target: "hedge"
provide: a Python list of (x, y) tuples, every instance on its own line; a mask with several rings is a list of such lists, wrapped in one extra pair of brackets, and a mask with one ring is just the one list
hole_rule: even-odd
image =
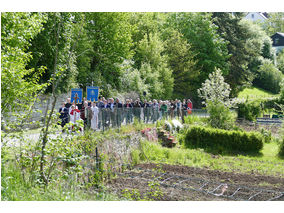
[(203, 148), (212, 150), (220, 152), (233, 153), (259, 153), (263, 146), (263, 139), (261, 133), (251, 132), (245, 132), (233, 130), (227, 130), (217, 129), (199, 126), (194, 126), (190, 128), (185, 132), (184, 142), (186, 147), (191, 148), (189, 147), (198, 148)]

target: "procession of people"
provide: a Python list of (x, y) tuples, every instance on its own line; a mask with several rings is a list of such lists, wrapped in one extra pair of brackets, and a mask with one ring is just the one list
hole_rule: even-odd
[(59, 110), (61, 122), (61, 126), (64, 127), (68, 122), (74, 124), (80, 120), (83, 120), (84, 124), (84, 128), (95, 130), (112, 127), (119, 127), (123, 124), (131, 124), (136, 118), (139, 122), (142, 121), (146, 123), (152, 122), (153, 123), (164, 118), (167, 119), (180, 118), (184, 123), (184, 117), (191, 113), (193, 106), (191, 100), (189, 99), (181, 101), (177, 99), (175, 100), (155, 100), (141, 101), (138, 97), (136, 100), (128, 99), (124, 102), (118, 99), (110, 98), (106, 99), (103, 97), (98, 97), (98, 102), (89, 102), (84, 97), (82, 103), (71, 103), (71, 99), (68, 97), (66, 103), (62, 103), (62, 106)]

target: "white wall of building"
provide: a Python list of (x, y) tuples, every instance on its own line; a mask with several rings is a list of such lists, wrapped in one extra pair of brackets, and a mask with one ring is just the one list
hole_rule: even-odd
[(262, 15), (260, 14), (262, 13), (256, 12), (250, 12), (245, 16), (245, 20), (246, 19), (253, 21), (258, 21), (263, 22), (267, 19)]

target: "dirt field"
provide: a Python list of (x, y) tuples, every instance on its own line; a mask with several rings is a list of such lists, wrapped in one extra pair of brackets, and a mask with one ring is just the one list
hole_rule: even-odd
[(284, 178), (265, 176), (233, 173), (197, 168), (182, 166), (172, 165), (140, 164), (131, 170), (118, 174), (117, 177), (109, 182), (108, 186), (111, 191), (123, 197), (124, 190), (126, 189), (130, 192), (136, 191), (135, 197), (132, 192), (132, 198), (139, 200), (145, 198), (149, 200), (174, 201), (208, 201), (243, 200), (262, 201), (269, 200), (284, 201)]

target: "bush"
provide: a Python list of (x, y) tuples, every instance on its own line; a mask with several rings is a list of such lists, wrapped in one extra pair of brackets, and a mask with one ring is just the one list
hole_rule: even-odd
[(210, 116), (209, 120), (209, 124), (214, 128), (227, 129), (231, 129), (234, 127), (235, 121), (235, 117), (228, 107), (224, 106), (224, 104), (220, 102), (209, 102), (207, 106), (207, 109)]
[(284, 158), (284, 137), (281, 144), (280, 144), (278, 156), (281, 158)]
[(284, 78), (280, 83), (280, 92), (279, 101), (284, 102)]
[(240, 103), (239, 102), (237, 111), (238, 113), (238, 118), (243, 118), (250, 121), (255, 121), (257, 117), (261, 114), (261, 107), (260, 103), (256, 102), (248, 102), (248, 100), (247, 99), (244, 103)]
[(271, 92), (275, 94), (279, 93), (280, 89), (280, 83), (283, 78), (283, 74), (276, 68), (270, 60), (264, 60), (262, 64), (259, 69), (258, 75), (254, 81), (254, 85)]
[(186, 131), (183, 143), (184, 143), (185, 147), (190, 148), (203, 148), (208, 151), (212, 151), (220, 153), (259, 153), (263, 146), (263, 139), (261, 133), (251, 132), (246, 132), (231, 130), (226, 130), (209, 128), (198, 126), (194, 126)]

